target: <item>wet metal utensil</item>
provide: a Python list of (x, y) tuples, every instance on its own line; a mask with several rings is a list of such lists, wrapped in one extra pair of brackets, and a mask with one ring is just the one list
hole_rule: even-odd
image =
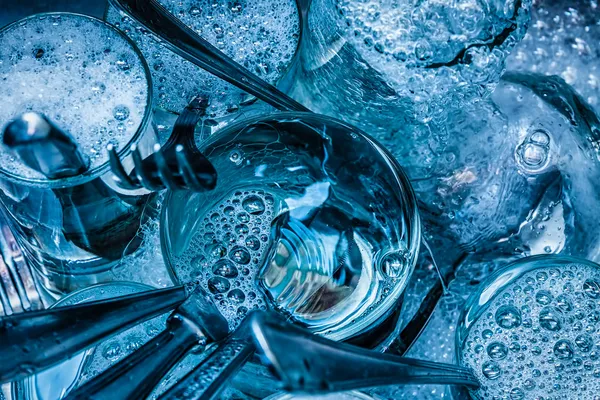
[(173, 46), (172, 50), (182, 57), (210, 73), (255, 96), (279, 110), (298, 111), (310, 111), (304, 106), (285, 94), (248, 71), (185, 25), (156, 0), (117, 0), (113, 4), (133, 18), (139, 23)]
[(198, 285), (189, 297), (172, 313), (167, 322), (166, 330), (112, 367), (69, 394), (66, 399), (92, 399), (96, 400), (143, 399), (147, 397), (170, 369), (182, 359), (193, 348), (198, 345), (203, 345), (224, 339), (228, 334), (228, 324), (212, 302), (209, 295)]
[(182, 189), (201, 192), (213, 189), (216, 185), (217, 176), (215, 168), (197, 148), (194, 137), (195, 126), (205, 114), (208, 103), (205, 98), (197, 97), (186, 107), (175, 123), (171, 136), (163, 146), (155, 145), (154, 152), (143, 160), (135, 144), (132, 148), (132, 157), (134, 164), (134, 169), (128, 175), (118, 156), (117, 150), (113, 145), (108, 145), (109, 159), (114, 181), (120, 187), (127, 190), (135, 190), (143, 187), (151, 191), (159, 191), (165, 189), (175, 190)]
[(79, 305), (11, 315), (0, 318), (0, 379), (0, 383), (21, 379), (41, 371), (66, 359), (79, 352), (89, 348), (109, 336), (125, 330), (137, 324), (174, 308), (185, 301), (189, 294), (189, 289), (183, 286), (151, 291), (113, 299), (93, 302)]
[(477, 388), (480, 384), (470, 369), (448, 364), (431, 362), (383, 354), (327, 339), (312, 334), (308, 331), (293, 325), (273, 314), (257, 313), (253, 317), (251, 327), (257, 348), (261, 350), (272, 369), (282, 381), (284, 390), (314, 394), (361, 389), (378, 386), (405, 384), (448, 384), (461, 385)]

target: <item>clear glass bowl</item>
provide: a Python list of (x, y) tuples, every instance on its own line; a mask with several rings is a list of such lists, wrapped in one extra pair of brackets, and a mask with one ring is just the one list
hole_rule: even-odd
[(468, 300), (459, 321), (456, 338), (457, 358), (460, 364), (471, 367), (482, 384), (481, 389), (470, 394), (475, 399), (506, 398), (514, 399), (535, 398), (593, 398), (598, 391), (600, 370), (596, 368), (597, 354), (596, 335), (600, 318), (600, 266), (590, 261), (564, 256), (543, 255), (526, 258), (508, 265), (489, 277)]
[(414, 194), (407, 178), (398, 164), (381, 146), (356, 128), (328, 117), (303, 113), (282, 113), (247, 120), (225, 128), (200, 144), (200, 149), (217, 169), (218, 181), (216, 189), (208, 193), (169, 192), (164, 203), (161, 224), (161, 240), (166, 262), (179, 282), (198, 280), (213, 295), (217, 305), (233, 326), (238, 325), (250, 308), (273, 307), (315, 332), (336, 340), (343, 340), (374, 328), (394, 311), (412, 272), (419, 248), (421, 232)]

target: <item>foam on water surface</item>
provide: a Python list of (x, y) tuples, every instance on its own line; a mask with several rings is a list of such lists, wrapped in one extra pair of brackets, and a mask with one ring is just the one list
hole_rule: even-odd
[[(296, 51), (299, 39), (299, 18), (295, 0), (263, 1), (239, 0), (235, 1), (191, 0), (161, 0), (160, 3), (185, 24), (205, 39), (253, 73), (270, 83), (275, 84), (288, 69)], [(107, 21), (114, 24), (136, 41), (149, 63), (154, 80), (155, 105), (179, 114), (195, 95), (204, 95), (209, 97), (209, 113), (212, 118), (217, 118), (237, 111), (242, 103), (248, 101), (250, 97), (238, 89), (203, 70), (172, 52), (166, 45), (162, 45), (156, 37), (110, 5), (106, 17)]]
[[(92, 18), (68, 14), (49, 14), (32, 17), (14, 24), (0, 32), (0, 94), (3, 99), (3, 105), (0, 109), (0, 130), (4, 128), (12, 119), (25, 112), (31, 111), (43, 113), (60, 128), (73, 136), (90, 159), (90, 170), (107, 162), (106, 146), (111, 143), (120, 148), (125, 147), (139, 129), (148, 105), (149, 88), (143, 61), (135, 51), (133, 47), (119, 32)], [(26, 178), (44, 178), (40, 174), (24, 166), (5, 149), (0, 152), (0, 163), (5, 171)]]
[(475, 397), (484, 399), (595, 398), (600, 388), (600, 368), (597, 341), (600, 318), (600, 271), (595, 265), (574, 262), (559, 267), (548, 261), (548, 266), (530, 271), (504, 285), (485, 306), (480, 315), (470, 326), (460, 350), (461, 362), (472, 368), (482, 385)]

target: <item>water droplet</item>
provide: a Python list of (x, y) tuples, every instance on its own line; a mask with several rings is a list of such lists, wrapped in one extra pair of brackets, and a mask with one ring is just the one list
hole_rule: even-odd
[(576, 346), (583, 352), (590, 352), (592, 349), (594, 344), (592, 339), (591, 336), (584, 334), (585, 335), (580, 335), (576, 337), (575, 342)]
[(556, 342), (556, 343), (553, 350), (554, 354), (557, 358), (561, 360), (570, 359), (573, 357), (574, 353), (571, 343), (567, 340), (560, 340)]
[(214, 264), (212, 271), (214, 274), (226, 278), (234, 278), (238, 276), (238, 271), (234, 264), (230, 261), (226, 259), (222, 259)]
[(208, 288), (210, 292), (214, 294), (223, 293), (227, 292), (230, 288), (230, 284), (228, 280), (222, 277), (218, 276), (217, 277), (213, 277), (208, 280)]
[(260, 242), (258, 238), (254, 236), (250, 236), (245, 239), (245, 246), (251, 250), (255, 250), (255, 251), (260, 249)]
[(402, 276), (402, 274), (406, 272), (408, 264), (406, 257), (404, 252), (399, 251), (386, 254), (381, 261), (381, 272), (387, 276), (391, 278), (397, 278)]
[(563, 322), (562, 313), (558, 308), (548, 306), (543, 308), (540, 312), (539, 317), (539, 322), (541, 327), (549, 331), (558, 331), (562, 328)]
[(496, 312), (495, 319), (499, 326), (506, 329), (512, 329), (520, 326), (522, 322), (521, 312), (513, 306), (505, 306), (500, 307)]
[(507, 356), (508, 352), (508, 348), (503, 343), (497, 342), (492, 342), (487, 348), (487, 352), (490, 357), (494, 360), (498, 360), (503, 359)]
[(583, 287), (584, 293), (589, 297), (593, 299), (598, 299), (600, 296), (600, 283), (594, 280), (588, 279), (584, 282)]
[(568, 296), (564, 294), (562, 294), (556, 297), (556, 304), (559, 309), (564, 313), (566, 313), (572, 311), (573, 307), (572, 303)]
[(112, 342), (107, 343), (104, 347), (102, 351), (102, 356), (106, 359), (110, 361), (113, 361), (117, 359), (121, 353), (121, 348), (120, 344), (116, 341), (112, 341)]
[(240, 224), (235, 226), (235, 232), (240, 235), (245, 235), (249, 233), (249, 228), (247, 225), (243, 224)]
[(239, 264), (245, 265), (250, 263), (251, 258), (250, 254), (246, 248), (240, 246), (236, 246), (230, 251), (229, 256), (232, 260)]
[(486, 361), (482, 366), (482, 372), (485, 377), (491, 380), (494, 380), (500, 377), (501, 373), (502, 373), (500, 367), (495, 362), (491, 361)]
[(113, 117), (118, 121), (124, 121), (128, 119), (130, 115), (130, 111), (128, 107), (124, 105), (117, 105), (113, 110)]
[(244, 224), (248, 223), (250, 221), (250, 217), (248, 213), (244, 212), (240, 212), (237, 217), (238, 221)]
[(510, 392), (510, 399), (513, 400), (521, 400), (524, 398), (525, 394), (522, 389), (521, 389), (517, 387), (515, 388), (513, 388)]
[(219, 243), (214, 243), (216, 244), (211, 244), (207, 247), (207, 251), (210, 257), (215, 258), (220, 258), (224, 257), (227, 253), (227, 249), (223, 244)]
[(239, 289), (232, 289), (228, 294), (228, 299), (233, 302), (237, 304), (242, 304), (245, 300), (245, 295), (243, 291)]
[(537, 292), (535, 297), (537, 302), (542, 305), (547, 305), (551, 303), (553, 299), (553, 298), (552, 294), (548, 291), (544, 290), (541, 290)]
[(244, 199), (242, 203), (243, 208), (249, 213), (253, 215), (259, 215), (264, 213), (265, 209), (265, 205), (263, 201), (259, 196), (251, 195)]

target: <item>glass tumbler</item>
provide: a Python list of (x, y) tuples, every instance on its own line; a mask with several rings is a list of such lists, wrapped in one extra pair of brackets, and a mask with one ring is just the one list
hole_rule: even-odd
[(81, 152), (89, 161), (89, 168), (82, 174), (53, 180), (24, 165), (6, 147), (0, 148), (0, 202), (7, 212), (18, 243), (46, 289), (54, 293), (68, 292), (110, 278), (110, 270), (124, 255), (134, 250), (140, 244), (139, 229), (146, 215), (145, 210), (153, 197), (144, 191), (126, 192), (115, 185), (109, 167), (106, 146), (111, 143), (117, 147), (119, 156), (127, 169), (132, 169), (131, 146), (135, 144), (144, 157), (150, 153), (157, 139), (152, 122), (152, 86), (148, 66), (131, 40), (103, 21), (88, 16), (66, 13), (49, 13), (35, 15), (16, 22), (0, 30), (0, 79), (3, 83), (0, 93), (5, 105), (0, 112), (0, 128), (4, 128), (12, 120), (22, 114), (31, 111), (43, 114), (60, 129), (70, 134), (77, 143)]
[[(395, 328), (395, 323), (386, 323), (395, 312), (414, 266), (420, 242), (420, 222), (412, 189), (400, 166), (381, 146), (356, 128), (328, 117), (305, 113), (282, 113), (245, 120), (222, 129), (202, 143), (201, 150), (217, 170), (218, 182), (214, 191), (202, 194), (183, 191), (168, 192), (163, 207), (161, 222), (161, 241), (166, 261), (178, 282), (198, 281), (214, 298), (217, 305), (232, 327), (240, 323), (250, 309), (271, 307), (317, 333), (335, 340), (354, 339), (383, 326), (388, 336)], [(371, 338), (368, 342), (372, 346), (378, 339)]]

